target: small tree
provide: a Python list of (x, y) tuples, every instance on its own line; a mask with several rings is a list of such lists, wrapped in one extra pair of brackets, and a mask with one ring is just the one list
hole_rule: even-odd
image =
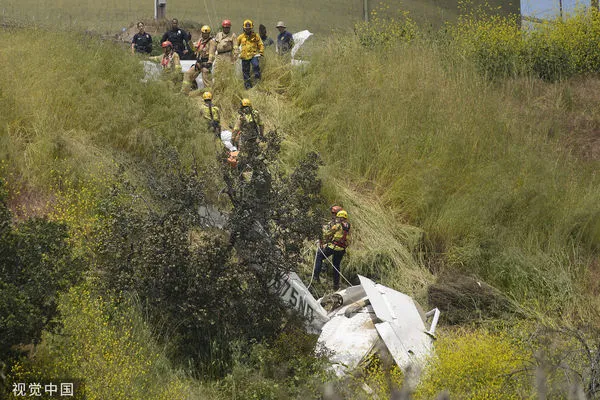
[(63, 224), (50, 221), (44, 218), (33, 218), (21, 223), (13, 224), (12, 215), (6, 203), (7, 193), (4, 182), (0, 178), (0, 357), (6, 356), (13, 345), (35, 343), (39, 341), (42, 329), (47, 328), (57, 312), (57, 293), (76, 283), (81, 274), (81, 261), (73, 256), (68, 240), (67, 227)]
[(214, 180), (209, 178), (214, 171), (199, 172), (196, 167), (184, 168), (174, 150), (162, 151), (152, 167), (150, 177), (153, 196), (144, 198), (134, 188), (123, 183), (115, 189), (113, 199), (107, 202), (104, 212), (104, 229), (98, 232), (97, 267), (104, 289), (112, 291), (133, 291), (139, 295), (154, 325), (164, 327), (163, 332), (175, 346), (173, 353), (181, 361), (191, 359), (202, 372), (218, 376), (230, 368), (233, 343), (245, 343), (275, 336), (290, 319), (288, 311), (270, 289), (269, 284), (278, 273), (294, 269), (301, 259), (300, 251), (303, 240), (308, 237), (316, 237), (319, 231), (318, 219), (313, 217), (315, 208), (320, 202), (320, 182), (316, 177), (319, 161), (315, 154), (309, 154), (292, 174), (285, 176), (275, 168), (280, 139), (276, 132), (271, 132), (263, 139), (246, 143), (238, 169), (232, 169), (225, 163), (220, 167), (232, 205), (223, 227), (208, 216), (219, 212), (209, 204), (205, 189)]

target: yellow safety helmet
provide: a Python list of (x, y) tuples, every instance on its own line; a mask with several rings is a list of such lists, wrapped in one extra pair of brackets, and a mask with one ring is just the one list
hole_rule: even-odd
[(339, 219), (340, 218), (348, 219), (348, 216), (346, 211), (344, 210), (339, 211), (336, 215)]
[(209, 91), (207, 91), (203, 93), (202, 98), (205, 100), (212, 100), (213, 97), (211, 92)]
[(252, 20), (246, 19), (248, 20), (244, 20), (243, 24), (243, 28), (253, 28), (253, 24)]
[(201, 27), (201, 32), (204, 33), (209, 33), (211, 32), (211, 28), (207, 25), (205, 25)]
[(241, 102), (242, 107), (250, 107), (252, 105), (250, 99), (246, 98), (243, 98)]

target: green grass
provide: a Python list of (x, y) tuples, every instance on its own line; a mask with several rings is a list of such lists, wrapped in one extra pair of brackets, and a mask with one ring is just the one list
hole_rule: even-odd
[[(233, 21), (234, 30), (239, 32), (243, 19), (252, 18), (257, 25), (261, 23), (266, 25), (271, 36), (276, 36), (275, 22), (283, 19), (292, 32), (305, 29), (322, 34), (327, 34), (334, 30), (350, 31), (354, 23), (363, 19), (363, 0), (329, 0), (325, 2), (316, 0), (294, 0), (286, 2), (275, 0), (260, 0), (250, 3), (240, 1), (222, 2), (211, 0), (196, 2), (189, 0), (169, 0), (167, 4), (167, 16), (179, 18), (181, 22), (207, 23), (216, 27), (222, 19), (228, 18)], [(111, 0), (100, 2), (89, 0), (80, 1), (72, 0), (56, 0), (50, 3), (42, 0), (5, 0), (0, 10), (2, 20), (16, 19), (54, 27), (67, 28), (81, 28), (104, 32), (115, 33), (141, 19), (152, 18), (154, 14), (153, 3), (148, 1), (132, 0), (119, 1)], [(398, 8), (409, 11), (418, 21), (439, 26), (442, 21), (457, 19), (458, 11), (458, 0), (430, 0), (426, 1), (412, 0), (389, 0), (384, 3), (390, 6), (389, 14), (394, 14)], [(518, 3), (507, 1), (496, 0), (489, 2), (492, 7), (501, 4), (505, 12), (518, 12)], [(379, 7), (380, 1), (369, 0), (369, 9), (373, 10)]]
[[(306, 151), (317, 149), (326, 163), (321, 171), (327, 200), (346, 206), (353, 226), (354, 241), (344, 262), (343, 273), (360, 273), (378, 277), (381, 282), (423, 299), (426, 286), (436, 278), (424, 267), (434, 263), (437, 270), (476, 274), (544, 318), (574, 322), (594, 320), (598, 305), (597, 262), (600, 249), (600, 161), (592, 150), (600, 122), (597, 106), (600, 81), (594, 74), (551, 83), (528, 77), (491, 81), (481, 76), (469, 61), (456, 56), (452, 46), (440, 46), (431, 40), (396, 43), (384, 49), (362, 47), (353, 36), (333, 37), (313, 49), (309, 68), (292, 70), (267, 54), (264, 81), (256, 88), (245, 92), (240, 81), (218, 82), (214, 90), (216, 104), (222, 108), (225, 121), (232, 121), (240, 98), (248, 95), (264, 117), (268, 128), (277, 128), (285, 134), (284, 157), (277, 166), (286, 170)], [(85, 36), (29, 29), (0, 32), (0, 77), (0, 155), (11, 186), (14, 205), (22, 201), (15, 188), (36, 188), (28, 193), (51, 198), (54, 185), (76, 182), (70, 189), (83, 192), (83, 182), (108, 175), (123, 164), (134, 181), (142, 179), (144, 161), (153, 157), (156, 146), (165, 142), (178, 147), (187, 163), (194, 151), (204, 165), (213, 165), (216, 145), (203, 129), (193, 98), (181, 97), (165, 82), (142, 84), (139, 60), (113, 44)], [(173, 380), (192, 394), (197, 390), (210, 396), (210, 388), (193, 388), (193, 382)], [(168, 372), (165, 358), (159, 358), (155, 368)], [(113, 376), (120, 366), (108, 368), (105, 377)], [(86, 203), (85, 192), (73, 201)], [(119, 335), (98, 329), (98, 335)], [(81, 215), (67, 210), (73, 220)], [(87, 212), (86, 204), (79, 204), (80, 211)], [(61, 201), (51, 205), (60, 210)]]
[[(138, 58), (125, 56), (120, 47), (93, 37), (79, 36), (74, 40), (67, 34), (53, 33), (41, 30), (0, 31), (0, 38), (6, 42), (0, 49), (4, 61), (0, 67), (3, 78), (0, 82), (0, 104), (3, 110), (0, 120), (1, 155), (19, 179), (33, 186), (48, 186), (56, 182), (57, 176), (69, 176), (74, 180), (99, 173), (114, 171), (116, 162), (130, 166), (134, 160), (151, 157), (156, 145), (166, 143), (180, 148), (188, 159), (194, 151), (203, 160), (210, 160), (213, 139), (203, 130), (204, 126), (192, 100), (182, 99), (164, 82), (140, 83), (143, 72)], [(32, 75), (30, 68), (35, 65), (42, 73)]]
[[(431, 253), (438, 253), (445, 261), (446, 267), (480, 275), (523, 301), (537, 299), (541, 306), (556, 310), (578, 308), (588, 267), (600, 246), (600, 194), (597, 174), (598, 161), (575, 157), (567, 146), (573, 129), (570, 118), (584, 111), (573, 104), (580, 101), (576, 82), (549, 84), (526, 78), (493, 84), (481, 76), (467, 63), (450, 64), (443, 49), (420, 42), (396, 46), (385, 52), (365, 49), (354, 43), (343, 46), (334, 40), (314, 57), (308, 73), (294, 83), (292, 91), (295, 106), (300, 110), (289, 126), (293, 140), (308, 141), (324, 155), (327, 167), (325, 179), (365, 188), (363, 192), (395, 212), (387, 222), (393, 225), (407, 221), (427, 231)], [(596, 110), (586, 108), (584, 120), (597, 122), (600, 118)], [(355, 56), (358, 52), (364, 54), (359, 63)]]

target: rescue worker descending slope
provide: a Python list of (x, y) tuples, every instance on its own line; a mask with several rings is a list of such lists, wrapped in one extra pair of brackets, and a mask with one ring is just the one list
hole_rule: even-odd
[(201, 106), (202, 115), (208, 122), (208, 126), (210, 130), (214, 132), (217, 137), (220, 137), (221, 130), (220, 121), (220, 112), (219, 108), (213, 105), (212, 102), (213, 97), (211, 92), (206, 91), (202, 95), (204, 102)]
[[(261, 120), (260, 115), (257, 110), (253, 109), (251, 102), (248, 98), (242, 99), (238, 117), (234, 126), (233, 137), (234, 144), (239, 148), (241, 148), (243, 143), (246, 143), (251, 141), (258, 142), (263, 136), (264, 130), (264, 126)], [(242, 131), (243, 130), (244, 135), (242, 138)]]
[(250, 89), (253, 85), (250, 76), (250, 69), (253, 69), (255, 80), (261, 80), (261, 74), (259, 62), (259, 57), (264, 56), (264, 45), (259, 35), (253, 32), (253, 22), (250, 20), (245, 20), (243, 24), (244, 33), (239, 36), (237, 40), (240, 47), (240, 57), (242, 64), (242, 69), (245, 89)]
[(181, 91), (188, 94), (191, 89), (192, 83), (201, 72), (202, 75), (202, 80), (205, 88), (211, 86), (211, 70), (215, 58), (216, 44), (213, 38), (210, 36), (211, 30), (207, 24), (201, 27), (201, 39), (195, 44), (196, 52), (196, 62), (192, 68), (185, 72)]
[(331, 218), (329, 222), (325, 225), (323, 225), (322, 230), (322, 238), (318, 240), (320, 248), (324, 248), (330, 241), (332, 237), (327, 237), (327, 233), (337, 222), (337, 213), (342, 210), (342, 207), (338, 205), (333, 205), (330, 209), (331, 214)]
[(350, 230), (350, 225), (348, 221), (348, 216), (346, 210), (341, 210), (336, 215), (337, 221), (325, 234), (325, 239), (328, 243), (324, 248), (318, 251), (314, 266), (313, 279), (318, 282), (321, 282), (319, 277), (322, 267), (322, 263), (324, 259), (333, 256), (332, 262), (333, 264), (333, 287), (334, 291), (339, 290), (340, 273), (341, 263), (343, 257), (350, 240), (349, 236)]

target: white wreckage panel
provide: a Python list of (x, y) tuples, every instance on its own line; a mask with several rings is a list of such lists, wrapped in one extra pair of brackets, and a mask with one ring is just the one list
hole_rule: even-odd
[(345, 371), (355, 369), (365, 356), (371, 352), (378, 340), (379, 336), (374, 324), (375, 315), (372, 308), (368, 306), (355, 313), (349, 318), (345, 316), (347, 309), (353, 305), (351, 304), (339, 309), (324, 326), (318, 341), (319, 345), (331, 351), (330, 361), (334, 363), (333, 368), (338, 376), (344, 375)]
[(380, 322), (376, 324), (376, 328), (397, 364), (403, 369), (413, 363), (421, 363), (432, 352), (432, 338), (426, 331), (424, 322), (412, 298), (404, 294), (381, 285), (377, 285), (367, 278), (360, 276), (361, 283)]
[(316, 299), (312, 295), (295, 272), (290, 272), (277, 280), (271, 282), (272, 288), (276, 291), (283, 302), (303, 315), (307, 318), (308, 324), (307, 330), (312, 333), (319, 333), (325, 324), (329, 319), (326, 311)]
[[(404, 294), (379, 284), (359, 275), (361, 285), (351, 287), (335, 294), (343, 305), (327, 315), (330, 319), (323, 327), (317, 343), (333, 353), (329, 360), (335, 363), (333, 368), (339, 376), (355, 368), (376, 346), (380, 338), (398, 366), (405, 371), (414, 366), (416, 372), (433, 350), (433, 337), (426, 329), (424, 320), (412, 298)], [(439, 314), (436, 309), (435, 323)], [(431, 333), (436, 328), (432, 324)]]

